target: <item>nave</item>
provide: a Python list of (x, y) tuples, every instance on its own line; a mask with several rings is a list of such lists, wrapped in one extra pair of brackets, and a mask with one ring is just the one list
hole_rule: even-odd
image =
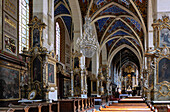
[[(167, 112), (170, 104), (170, 14), (170, 0), (0, 0), (0, 90), (0, 111), (9, 112), (75, 112), (92, 111), (96, 108), (96, 111), (136, 111), (136, 109), (145, 109), (140, 102), (148, 106), (145, 110), (152, 111)], [(98, 106), (102, 106), (99, 110)], [(137, 106), (134, 104), (140, 104)]]

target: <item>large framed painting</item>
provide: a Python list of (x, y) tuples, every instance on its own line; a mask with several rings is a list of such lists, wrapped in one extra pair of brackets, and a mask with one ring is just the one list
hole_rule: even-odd
[(32, 75), (33, 82), (36, 81), (37, 81), (41, 82), (42, 80), (42, 67), (41, 58), (40, 57), (36, 57), (33, 61), (33, 77)]
[(74, 74), (74, 95), (77, 96), (81, 94), (81, 78), (80, 74)]
[(46, 72), (47, 70), (47, 79), (49, 86), (56, 86), (56, 63), (51, 60), (48, 60), (47, 68)]
[(97, 94), (97, 81), (91, 81), (91, 90), (92, 94)]
[(80, 86), (81, 84), (81, 78), (80, 74), (75, 74), (74, 77), (74, 87)]
[(170, 29), (166, 28), (165, 28), (161, 30), (160, 33), (160, 37), (159, 41), (160, 39), (159, 45), (160, 47), (164, 47), (165, 44), (167, 47), (170, 47)]
[(50, 83), (54, 83), (54, 65), (52, 64), (48, 64), (48, 82)]
[(20, 98), (20, 87), (19, 89), (20, 83), (20, 71), (17, 69), (12, 68), (0, 65), (0, 91), (1, 89), (0, 94), (0, 101), (15, 100), (19, 100)]
[(163, 58), (158, 61), (157, 70), (158, 70), (157, 73), (157, 83), (160, 83), (165, 81), (170, 82), (170, 77), (169, 79), (170, 75), (170, 59), (166, 58)]
[(163, 18), (154, 21), (153, 25), (152, 23), (153, 31), (154, 31), (153, 34), (154, 38), (153, 39), (153, 43), (156, 48), (164, 48), (165, 46), (170, 47), (170, 21), (169, 16), (165, 16), (167, 15), (163, 16), (161, 17)]

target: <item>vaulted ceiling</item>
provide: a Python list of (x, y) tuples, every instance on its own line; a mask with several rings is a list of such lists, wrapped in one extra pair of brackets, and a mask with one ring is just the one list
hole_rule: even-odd
[(54, 16), (57, 17), (61, 18), (63, 21), (65, 25), (70, 36), (71, 39), (72, 37), (72, 21), (71, 12), (71, 8), (70, 8), (68, 0), (55, 0), (54, 3)]
[[(79, 5), (81, 10), (82, 20), (84, 23), (84, 18), (87, 14), (92, 20), (92, 24), (94, 24), (96, 30), (98, 41), (101, 47), (105, 45), (106, 45), (107, 49), (107, 52), (108, 56), (117, 48), (122, 45), (125, 44), (129, 45), (137, 51), (142, 58), (143, 56), (145, 45), (145, 40), (147, 36), (147, 27), (146, 29), (147, 23), (147, 1), (149, 0), (77, 0), (79, 1)], [(61, 15), (65, 14), (66, 15), (61, 17), (64, 18), (65, 16), (70, 19), (71, 21), (71, 11), (68, 0), (55, 0), (55, 15)], [(71, 32), (71, 27), (68, 22), (67, 20), (64, 20), (69, 31), (69, 27)], [(138, 63), (137, 61), (136, 64)]]

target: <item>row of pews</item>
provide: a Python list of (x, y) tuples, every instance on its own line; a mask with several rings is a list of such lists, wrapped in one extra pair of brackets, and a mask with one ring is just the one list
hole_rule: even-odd
[(81, 99), (83, 98), (79, 98), (77, 99), (61, 99), (55, 102), (51, 103), (43, 102), (38, 102), (26, 103), (14, 104), (16, 105), (12, 104), (8, 105), (8, 107), (0, 107), (0, 112), (80, 112), (80, 111), (82, 112), (87, 110), (93, 108), (95, 103), (94, 100), (96, 98), (89, 98)]
[(58, 106), (58, 102), (56, 103), (47, 103), (43, 102), (45, 103), (33, 103), (27, 104), (29, 103), (23, 103), (15, 105), (11, 104), (7, 107), (0, 107), (0, 112), (52, 112), (52, 110), (56, 111), (57, 112), (57, 109), (59, 109)]
[(109, 104), (109, 106), (106, 105), (104, 109), (102, 106), (98, 109), (101, 111), (96, 111), (94, 108), (93, 112), (155, 112), (155, 111), (152, 107), (151, 105), (146, 104), (144, 99), (139, 97), (127, 97), (129, 98), (121, 99), (117, 102), (119, 103), (115, 103)]
[(58, 100), (60, 105), (60, 112), (76, 112), (85, 111), (89, 109), (94, 108), (95, 103), (94, 99), (96, 98), (80, 98), (76, 99), (70, 99)]

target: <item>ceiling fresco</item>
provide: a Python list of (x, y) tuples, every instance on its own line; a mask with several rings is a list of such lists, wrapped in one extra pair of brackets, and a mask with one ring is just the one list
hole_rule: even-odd
[[(112, 52), (118, 47), (124, 44), (128, 44), (126, 45), (133, 47), (143, 58), (143, 54), (145, 46), (145, 39), (147, 35), (146, 33), (147, 31), (147, 4), (148, 0), (78, 0), (81, 12), (83, 24), (84, 24), (84, 17), (87, 15), (92, 18), (92, 22), (94, 23), (98, 40), (100, 46), (105, 45), (106, 45), (107, 50), (108, 54)], [(55, 10), (55, 15), (59, 15), (66, 14), (71, 15), (70, 13), (71, 11), (68, 0), (55, 0), (55, 6), (59, 5), (58, 6)], [(65, 23), (70, 34), (71, 34), (71, 30), (72, 18), (70, 17), (62, 17)]]

